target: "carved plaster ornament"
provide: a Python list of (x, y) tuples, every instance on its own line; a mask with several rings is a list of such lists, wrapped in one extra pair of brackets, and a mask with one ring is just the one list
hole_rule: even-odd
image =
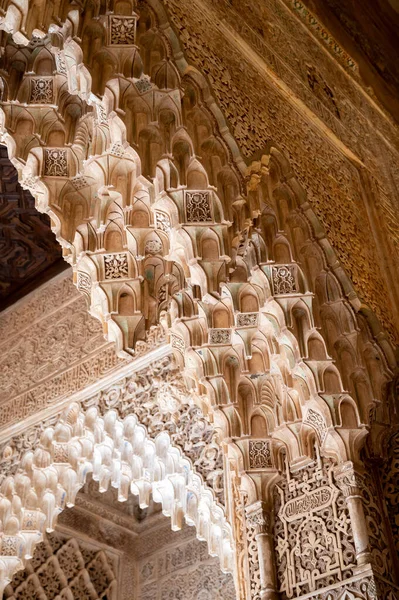
[[(48, 15), (24, 5), (15, 18), (14, 3), (8, 7), (0, 25), (13, 36), (4, 38), (3, 71), (9, 74), (1, 105), (1, 133), (22, 180), (31, 186), (38, 207), (50, 215), (78, 284), (121, 356), (137, 356), (158, 340), (160, 321), (167, 322), (169, 343), (194, 399), (184, 413), (190, 433), (177, 426), (176, 434), (221, 499), (220, 443), (241, 482), (236, 490), (228, 477), (225, 491), (227, 515), (239, 515), (243, 526), (234, 528), (240, 553), (234, 554), (237, 588), (252, 600), (279, 593), (288, 598), (340, 587), (345, 578), (371, 581), (367, 528), (359, 498), (344, 497), (333, 474), (346, 463), (360, 463), (370, 405), (384, 402), (384, 387), (396, 365), (391, 342), (369, 310), (358, 311), (362, 305), (343, 267), (358, 281), (359, 290), (388, 328), (392, 327), (389, 310), (385, 310), (385, 289), (368, 226), (359, 210), (348, 209), (343, 197), (356, 208), (362, 193), (352, 188), (360, 173), (321, 142), (307, 122), (296, 137), (307, 142), (306, 152), (290, 136), (279, 145), (290, 149), (292, 164), (273, 142), (263, 147), (275, 127), (286, 135), (294, 127), (289, 113), (276, 108), (271, 121), (260, 96), (259, 73), (251, 79), (252, 67), (247, 67), (235, 93), (214, 43), (221, 38), (206, 13), (199, 15), (197, 3), (166, 1), (171, 24), (180, 24), (188, 58), (205, 72), (214, 72), (212, 91), (198, 70), (187, 65), (164, 13), (146, 1), (126, 14), (106, 13), (103, 6), (95, 16), (84, 5), (71, 13), (63, 1), (53, 9), (50, 39)], [(176, 528), (184, 514), (230, 569), (234, 542), (224, 510), (193, 470), (192, 462), (171, 443), (170, 424), (174, 417), (171, 391), (166, 389), (157, 407), (161, 433), (152, 441), (132, 415), (119, 417), (120, 405), (100, 417), (94, 408), (73, 407), (50, 440), (44, 432), (41, 446), (2, 491), (6, 507), (13, 483), (25, 479), (48, 508), (40, 508), (51, 526), (57, 512), (72, 502), (90, 469), (105, 490), (111, 481), (123, 498), (132, 484), (144, 507), (151, 491), (162, 501)], [(19, 517), (6, 511), (0, 543), (0, 561), (7, 581), (20, 563), (26, 547)], [(273, 547), (259, 545), (258, 525), (235, 503), (245, 495), (248, 507), (260, 502), (275, 508)], [(358, 266), (352, 263), (337, 231), (344, 222), (350, 239), (365, 235)], [(245, 157), (261, 150), (263, 157), (247, 169), (214, 99), (218, 100)], [(239, 119), (233, 112), (243, 84), (257, 100)], [(303, 164), (303, 158), (317, 147), (317, 174)], [(35, 472), (48, 476), (47, 493), (35, 489)], [(267, 551), (276, 557), (276, 578), (264, 568)], [(335, 253), (321, 224), (328, 212)], [(225, 60), (239, 73), (236, 47)], [(267, 87), (270, 106), (279, 104), (274, 87)], [(34, 32), (41, 34), (34, 44), (18, 48)], [(212, 420), (218, 426), (217, 445), (208, 426)], [(190, 35), (182, 24), (189, 23), (201, 34)], [(356, 565), (369, 569), (367, 576), (355, 574)], [(195, 409), (200, 406), (210, 419), (204, 422)], [(149, 467), (141, 454), (141, 445), (148, 451)], [(157, 468), (171, 476), (157, 480)], [(345, 215), (329, 209), (337, 202)], [(385, 413), (380, 427), (390, 427)], [(154, 417), (152, 403), (145, 417)], [(323, 182), (314, 192), (312, 181)], [(80, 460), (70, 462), (70, 452)]]

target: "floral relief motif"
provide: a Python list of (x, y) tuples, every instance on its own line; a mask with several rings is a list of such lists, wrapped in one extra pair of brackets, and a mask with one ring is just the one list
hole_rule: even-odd
[(294, 9), (309, 26), (316, 32), (319, 39), (341, 60), (344, 65), (352, 70), (357, 70), (357, 66), (351, 56), (346, 53), (343, 49), (312, 13), (305, 7), (303, 3), (298, 0), (288, 0)]
[(56, 59), (57, 71), (61, 74), (67, 76), (67, 69), (65, 60), (65, 56), (63, 51), (57, 51), (56, 56), (55, 54)]
[(231, 335), (231, 329), (216, 328), (214, 329), (210, 329), (209, 332), (209, 343), (212, 344), (226, 344), (230, 343)]
[(53, 80), (50, 76), (49, 78), (31, 78), (31, 91), (30, 102), (40, 104), (51, 104), (54, 98), (53, 87)]
[(148, 240), (145, 244), (145, 253), (147, 254), (151, 254), (153, 255), (161, 253), (162, 249), (162, 245), (161, 241), (157, 240)]
[(298, 531), (296, 545), (293, 551), (294, 561), (296, 570), (300, 575), (300, 579), (296, 584), (305, 587), (312, 591), (316, 590), (321, 573), (325, 574), (329, 570), (333, 571), (340, 566), (339, 553), (336, 541), (335, 536), (327, 530), (322, 520), (318, 518), (314, 517), (305, 522)]
[(246, 536), (249, 567), (250, 594), (251, 600), (261, 600), (261, 584), (259, 560), (258, 544), (256, 539), (258, 532), (258, 526), (256, 519), (252, 519), (247, 516), (246, 521)]
[(160, 211), (155, 211), (156, 227), (161, 230), (167, 233), (169, 233), (171, 229), (171, 225), (170, 220), (168, 215)]
[(239, 313), (236, 315), (236, 319), (237, 327), (241, 327), (256, 326), (258, 323), (258, 313)]
[(125, 153), (125, 149), (123, 145), (119, 143), (116, 143), (112, 144), (109, 150), (109, 153), (117, 157), (123, 157)]
[(136, 16), (118, 16), (112, 15), (109, 17), (110, 21), (110, 44), (113, 45), (124, 45), (122, 46), (134, 45), (136, 32)]
[(125, 277), (128, 277), (128, 262), (126, 253), (120, 253), (116, 254), (104, 254), (104, 265), (105, 279), (117, 279)]
[(322, 415), (311, 408), (309, 408), (303, 421), (305, 425), (306, 424), (310, 425), (314, 429), (315, 429), (317, 433), (320, 440), (321, 444), (323, 444), (328, 432), (327, 426), (325, 420)]
[(81, 175), (76, 176), (70, 180), (75, 189), (78, 191), (89, 185), (89, 183), (85, 177)]
[(153, 86), (152, 85), (150, 77), (143, 75), (142, 74), (141, 78), (135, 81), (135, 86), (137, 90), (138, 90), (140, 94), (143, 94), (151, 90)]
[(174, 348), (183, 355), (184, 355), (185, 348), (185, 344), (184, 339), (172, 333), (170, 337), (170, 339), (171, 347)]
[(249, 465), (251, 469), (261, 469), (265, 468), (272, 467), (272, 460), (271, 449), (269, 440), (265, 440), (259, 441), (249, 440)]
[(187, 222), (212, 222), (212, 215), (210, 201), (210, 193), (206, 191), (185, 191), (185, 198)]
[(44, 149), (44, 176), (68, 177), (67, 150), (63, 149), (53, 148), (55, 149)]
[(388, 457), (381, 470), (381, 483), (385, 501), (387, 506), (388, 516), (395, 544), (394, 549), (399, 557), (399, 431), (391, 437), (388, 448)]
[(146, 542), (146, 546), (155, 542), (155, 550), (149, 555), (140, 560), (138, 567), (139, 573), (139, 584), (138, 599), (143, 600), (169, 600), (173, 598), (184, 600), (236, 600), (233, 578), (229, 575), (222, 573), (214, 558), (209, 557), (206, 545), (202, 542), (190, 539), (181, 541), (178, 545), (164, 547), (160, 550), (159, 532), (155, 531)]
[[(376, 574), (384, 578), (388, 581), (393, 581), (394, 569), (391, 558), (386, 528), (386, 524), (383, 518), (384, 510), (383, 501), (378, 492), (376, 484), (379, 477), (371, 465), (366, 470), (362, 479), (361, 493), (363, 501), (363, 507), (366, 519), (372, 559)], [(395, 522), (395, 513), (396, 507), (391, 507), (388, 503), (388, 514), (392, 522)], [(393, 529), (395, 543), (397, 540), (395, 533), (395, 525)]]
[[(101, 324), (88, 313), (86, 303), (73, 284), (71, 274), (50, 282), (32, 296), (22, 300), (19, 304), (0, 316), (0, 327), (4, 335), (0, 343), (0, 400), (1, 404), (0, 419), (0, 427), (16, 422), (44, 409), (62, 399), (97, 381), (125, 363), (123, 359), (118, 358), (113, 345), (104, 341)], [(155, 346), (162, 342), (162, 336), (156, 336), (153, 341)], [(151, 331), (148, 337), (154, 336)]]
[(272, 269), (273, 285), (274, 293), (278, 295), (283, 294), (287, 294), (292, 293), (297, 291), (295, 276), (295, 267), (288, 265), (282, 266), (274, 266)]
[(89, 297), (91, 296), (91, 288), (92, 284), (90, 276), (86, 273), (78, 271), (77, 276), (77, 285), (78, 289)]
[(103, 105), (100, 101), (97, 101), (95, 105), (96, 109), (96, 114), (97, 120), (99, 124), (106, 124), (107, 122), (107, 114), (106, 110)]

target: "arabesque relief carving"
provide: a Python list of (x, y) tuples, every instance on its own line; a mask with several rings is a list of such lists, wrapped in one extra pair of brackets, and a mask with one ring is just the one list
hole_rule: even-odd
[[(345, 149), (334, 147), (348, 116), (324, 75), (311, 70), (306, 95), (320, 93), (312, 125), (282, 96), (275, 79), (266, 80), (229, 40), (227, 63), (224, 35), (197, 2), (179, 2), (150, 0), (137, 3), (130, 0), (103, 5), (83, 2), (77, 9), (65, 2), (26, 12), (7, 0), (2, 19), (3, 87), (0, 118), (1, 135), (21, 181), (35, 197), (37, 209), (49, 213), (54, 230), (91, 314), (101, 322), (99, 334), (114, 343), (121, 359), (132, 360), (168, 339), (180, 376), (170, 369), (170, 359), (133, 379), (112, 386), (65, 410), (60, 420), (43, 429), (38, 447), (23, 456), (20, 467), (2, 482), (3, 533), (0, 539), (0, 562), (6, 583), (63, 509), (72, 504), (89, 471), (104, 490), (112, 484), (122, 502), (132, 490), (144, 508), (152, 492), (177, 530), (185, 518), (208, 543), (209, 552), (220, 557), (223, 569), (233, 571), (239, 600), (270, 600), (310, 595), (341, 598), (348, 580), (356, 598), (382, 597), (383, 585), (393, 594), (398, 576), (390, 570), (389, 532), (375, 540), (376, 509), (362, 458), (366, 439), (371, 453), (382, 456), (395, 422), (394, 403), (387, 400), (387, 387), (395, 371), (395, 286), (387, 287), (392, 265), (386, 263), (391, 241), (381, 245), (366, 207), (374, 193), (380, 207), (380, 182), (376, 177), (377, 163), (356, 163), (351, 137), (342, 138)], [(50, 405), (52, 392), (31, 408), (23, 401), (24, 417)], [(333, 135), (320, 133), (320, 118), (330, 114)], [(5, 425), (21, 408), (14, 398), (2, 419)], [(26, 512), (31, 512), (34, 524), (24, 527)], [(63, 314), (78, 318), (71, 305)], [(110, 362), (119, 362), (110, 346)], [(391, 204), (390, 188), (383, 197)]]
[(324, 466), (320, 459), (313, 468), (302, 469), (296, 474), (290, 475), (276, 489), (275, 510), (276, 514), (275, 539), (280, 590), (284, 598), (297, 597), (351, 577), (356, 563), (355, 550), (352, 537), (349, 514), (343, 497), (333, 480), (332, 465), (326, 460)]

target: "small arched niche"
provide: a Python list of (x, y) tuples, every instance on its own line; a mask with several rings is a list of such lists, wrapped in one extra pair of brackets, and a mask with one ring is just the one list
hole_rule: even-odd
[(268, 433), (267, 422), (264, 416), (260, 414), (255, 414), (251, 417), (251, 421), (250, 432), (252, 437), (259, 438), (263, 439), (267, 437)]
[(241, 293), (239, 299), (239, 304), (240, 312), (245, 313), (253, 313), (259, 311), (259, 300), (255, 290), (249, 287), (245, 287)]
[(135, 311), (135, 299), (134, 294), (132, 290), (126, 286), (123, 286), (120, 292), (118, 300), (118, 312), (120, 316), (132, 316)]
[(345, 399), (340, 402), (339, 409), (340, 415), (341, 427), (345, 429), (354, 429), (358, 428), (358, 420), (356, 410), (352, 402), (348, 399)]

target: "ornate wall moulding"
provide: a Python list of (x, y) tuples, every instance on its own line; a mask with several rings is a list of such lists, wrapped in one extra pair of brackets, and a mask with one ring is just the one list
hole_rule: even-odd
[(315, 33), (317, 36), (342, 63), (347, 68), (353, 71), (358, 71), (358, 67), (353, 59), (337, 42), (325, 28), (308, 8), (305, 7), (303, 3), (298, 0), (285, 0), (286, 4), (290, 6)]

